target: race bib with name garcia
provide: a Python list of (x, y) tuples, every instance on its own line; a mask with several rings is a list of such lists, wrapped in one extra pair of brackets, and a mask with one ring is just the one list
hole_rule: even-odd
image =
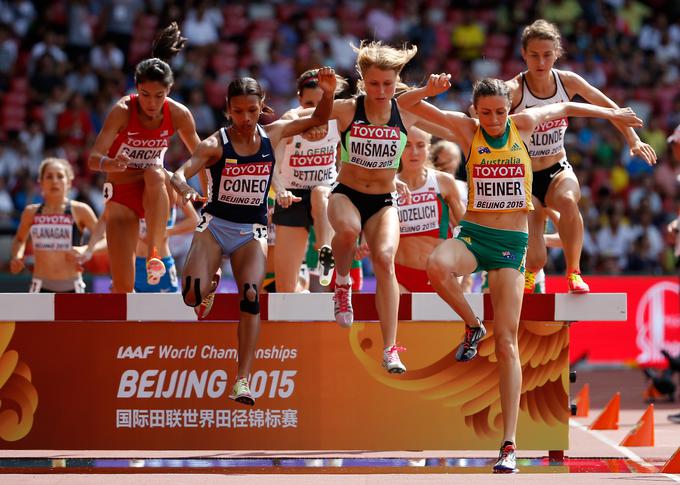
[(397, 169), (403, 149), (406, 143), (406, 134), (401, 131), (399, 127), (391, 126), (377, 126), (355, 121), (346, 133), (346, 145), (349, 149), (343, 158), (345, 162), (360, 166), (367, 169)]
[(267, 187), (270, 179), (273, 162), (262, 162), (238, 164), (236, 159), (226, 159), (224, 168), (222, 172), (218, 197), (218, 201), (230, 204), (252, 206), (260, 206), (264, 201), (267, 194)]
[(72, 215), (68, 214), (35, 214), (30, 231), (33, 247), (36, 250), (65, 251), (70, 251), (72, 248), (72, 234), (74, 221)]
[(407, 203), (405, 197), (399, 197), (398, 201), (398, 213), (400, 228), (400, 234), (403, 235), (422, 233), (434, 230), (439, 230), (439, 207), (437, 195), (434, 190), (417, 193), (411, 193), (411, 202)]
[(136, 138), (128, 135), (122, 142), (117, 153), (122, 153), (126, 155), (131, 159), (127, 166), (130, 168), (144, 169), (151, 167), (162, 167), (165, 153), (168, 147), (168, 138), (151, 139)]

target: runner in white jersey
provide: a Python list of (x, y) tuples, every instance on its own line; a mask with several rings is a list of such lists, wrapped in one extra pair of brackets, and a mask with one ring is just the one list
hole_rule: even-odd
[(404, 197), (397, 198), (400, 232), (400, 242), (395, 258), (395, 272), (402, 293), (411, 292), (434, 292), (426, 272), (427, 259), (436, 247), (452, 235), (452, 230), (462, 218), (465, 209), (453, 175), (431, 168), (429, 157), (431, 135), (413, 126), (409, 131), (406, 145), (401, 158), (400, 168), (397, 176), (399, 180), (407, 184), (411, 193), (410, 201), (406, 201)]
[[(298, 277), (308, 241), (310, 227), (314, 227), (316, 238), (315, 249), (319, 251), (317, 270), (321, 286), (330, 285), (334, 263), (330, 246), (333, 231), (328, 220), (327, 209), (331, 186), (337, 178), (337, 148), (340, 141), (337, 120), (329, 120), (324, 136), (320, 139), (310, 140), (308, 134), (298, 135), (281, 141), (276, 148), (277, 165), (272, 183), (276, 194), (274, 211), (272, 219), (277, 228), (279, 244), (284, 250), (275, 253), (275, 275), (277, 292), (288, 292), (303, 291)], [(300, 107), (287, 112), (281, 119), (296, 119), (302, 109), (317, 107), (323, 93), (318, 84), (317, 69), (307, 71), (298, 78), (297, 91)], [(344, 88), (345, 83), (340, 77), (336, 84)]]
[[(587, 293), (590, 289), (581, 277), (580, 259), (583, 242), (583, 220), (579, 211), (580, 186), (564, 151), (564, 133), (568, 125), (567, 118), (541, 123), (526, 144), (532, 159), (533, 181), (533, 194), (537, 201), (534, 205), (536, 209), (530, 216), (529, 247), (527, 256), (526, 291), (533, 292), (535, 273), (545, 265), (547, 256), (543, 235), (546, 217), (542, 208), (550, 207), (560, 214), (558, 229), (564, 248), (568, 289), (571, 293)], [(575, 73), (554, 69), (553, 65), (562, 53), (559, 31), (555, 25), (544, 20), (538, 20), (525, 28), (522, 34), (522, 55), (527, 64), (527, 70), (506, 82), (511, 91), (513, 112), (520, 112), (527, 108), (568, 101), (578, 95), (590, 103), (605, 107), (617, 107), (616, 103)], [(656, 162), (656, 155), (651, 146), (642, 142), (633, 128), (615, 124), (626, 140), (633, 154), (652, 164)]]

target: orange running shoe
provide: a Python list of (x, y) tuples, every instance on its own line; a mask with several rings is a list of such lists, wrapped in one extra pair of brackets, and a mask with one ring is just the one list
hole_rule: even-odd
[(159, 257), (157, 251), (156, 247), (153, 247), (148, 257), (146, 262), (147, 278), (147, 283), (150, 285), (158, 285), (161, 278), (165, 275), (166, 271), (165, 265)]
[(524, 274), (525, 278), (524, 294), (530, 294), (534, 293), (535, 289), (536, 282), (535, 281), (536, 277), (536, 273), (526, 270)]
[(590, 292), (589, 285), (584, 282), (580, 273), (576, 271), (574, 271), (567, 276), (568, 282), (569, 293), (576, 294), (585, 294)]

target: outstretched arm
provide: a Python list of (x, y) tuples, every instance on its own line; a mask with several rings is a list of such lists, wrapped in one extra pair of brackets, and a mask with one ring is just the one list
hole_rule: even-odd
[(408, 91), (400, 95), (397, 99), (400, 108), (417, 116), (430, 125), (438, 125), (439, 129), (431, 131), (419, 121), (415, 124), (435, 135), (456, 142), (467, 152), (473, 135), (478, 123), (463, 113), (458, 112), (444, 111), (429, 103), (425, 102), (424, 98), (438, 95), (450, 88), (450, 74), (431, 74), (426, 86)]
[(325, 67), (318, 70), (318, 85), (323, 90), (323, 95), (321, 100), (315, 109), (311, 116), (301, 116), (292, 120), (279, 120), (264, 127), (270, 137), (271, 141), (274, 146), (278, 145), (281, 139), (299, 134), (315, 126), (326, 124), (333, 110), (333, 106), (334, 94), (337, 80), (333, 69), (329, 67)]
[[(595, 105), (611, 108), (620, 108), (617, 104), (598, 89), (591, 85), (579, 75), (571, 72), (561, 71), (560, 73), (564, 79), (565, 85), (569, 92), (575, 94), (582, 96), (586, 101)], [(620, 123), (612, 120), (612, 124), (621, 132), (629, 146), (631, 154), (645, 160), (648, 164), (652, 165), (656, 163), (657, 156), (653, 148), (648, 144), (643, 142), (632, 127)]]
[(606, 108), (585, 103), (565, 102), (530, 108), (520, 113), (511, 116), (517, 127), (522, 137), (526, 139), (533, 133), (535, 127), (544, 122), (565, 117), (590, 117), (607, 119), (613, 123), (618, 123), (622, 126), (635, 127), (639, 127), (643, 125), (642, 120), (638, 118), (631, 108)]

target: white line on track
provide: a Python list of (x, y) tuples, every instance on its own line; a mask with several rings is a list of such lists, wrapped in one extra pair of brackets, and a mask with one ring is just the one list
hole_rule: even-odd
[[(646, 468), (657, 468), (654, 466), (649, 464), (642, 458), (627, 448), (620, 446), (601, 433), (595, 430), (591, 430), (586, 426), (574, 420), (570, 419), (569, 424), (574, 427), (591, 434), (595, 438), (619, 452), (637, 464)], [(680, 475), (662, 473), (658, 473), (676, 482), (680, 483)]]

